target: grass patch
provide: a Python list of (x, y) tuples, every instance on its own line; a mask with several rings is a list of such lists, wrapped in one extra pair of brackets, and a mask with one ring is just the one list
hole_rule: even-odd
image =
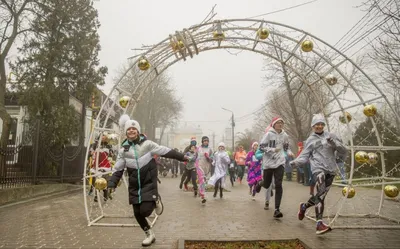
[(185, 241), (185, 249), (310, 249), (306, 245), (296, 238), (295, 240), (270, 241)]

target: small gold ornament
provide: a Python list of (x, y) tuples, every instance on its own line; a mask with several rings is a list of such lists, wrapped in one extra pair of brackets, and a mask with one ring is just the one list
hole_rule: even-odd
[(328, 84), (332, 86), (336, 84), (337, 84), (338, 79), (332, 74), (328, 74), (330, 75), (327, 75), (325, 79)]
[(369, 153), (368, 154), (368, 159), (369, 157), (368, 162), (369, 164), (373, 165), (377, 164), (379, 159), (377, 154), (375, 153), (371, 153), (373, 152)]
[(262, 28), (257, 31), (257, 36), (258, 34), (259, 39), (264, 40), (268, 38), (269, 34), (269, 30), (265, 28)]
[(345, 186), (342, 190), (342, 195), (345, 196), (346, 196), (347, 192), (348, 192), (347, 198), (352, 198), (354, 197), (356, 193), (354, 188), (352, 187), (350, 187), (350, 188), (346, 186), (346, 188)]
[(179, 49), (183, 49), (185, 46), (183, 42), (183, 41), (180, 40), (176, 42), (171, 42), (171, 46), (173, 50), (174, 51), (178, 51)]
[(143, 58), (139, 60), (138, 65), (139, 69), (144, 71), (149, 69), (150, 68), (150, 64), (148, 60), (144, 58)]
[[(345, 115), (347, 119), (347, 122), (350, 122), (352, 119), (352, 117), (350, 113), (346, 112), (345, 111)], [(345, 120), (344, 116), (340, 116), (339, 119), (340, 122), (346, 124), (346, 118)]]
[(302, 42), (301, 47), (302, 51), (305, 52), (311, 52), (313, 49), (313, 42), (309, 40), (306, 40)]
[(392, 185), (387, 185), (386, 187), (385, 185), (384, 191), (386, 196), (391, 198), (395, 198), (396, 197), (399, 195), (399, 190), (396, 186)]
[(214, 31), (213, 35), (214, 39), (219, 40), (220, 40), (220, 41), (225, 39), (225, 35), (224, 32), (220, 31)]
[(130, 100), (131, 99), (127, 96), (124, 96), (120, 98), (119, 103), (122, 108), (126, 108)]
[(366, 152), (362, 151), (358, 151), (355, 155), (355, 159), (358, 163), (362, 164), (363, 163), (367, 163), (369, 160), (369, 156)]
[(118, 143), (118, 135), (116, 134), (109, 134), (108, 136), (108, 140), (110, 145), (117, 145)]
[(97, 180), (96, 178), (95, 184), (95, 188), (98, 190), (103, 190), (107, 188), (107, 180), (103, 178), (98, 178)]
[(366, 105), (364, 108), (363, 112), (365, 116), (366, 115), (367, 117), (371, 117), (375, 115), (376, 115), (377, 111), (377, 108), (373, 105)]

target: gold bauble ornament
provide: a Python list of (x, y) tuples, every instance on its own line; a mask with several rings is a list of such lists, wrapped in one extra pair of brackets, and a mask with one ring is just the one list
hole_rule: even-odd
[(268, 38), (269, 34), (269, 30), (265, 28), (262, 28), (257, 31), (257, 36), (258, 34), (259, 39), (264, 40)]
[(225, 39), (225, 34), (221, 31), (214, 31), (213, 35), (214, 39), (221, 40)]
[(342, 195), (345, 196), (346, 196), (347, 192), (348, 192), (347, 198), (352, 198), (354, 197), (356, 193), (354, 188), (352, 187), (348, 188), (350, 187), (344, 187), (342, 190)]
[(139, 60), (138, 65), (139, 69), (144, 71), (149, 69), (150, 68), (150, 64), (148, 60), (144, 58), (143, 58)]
[(95, 184), (95, 188), (98, 190), (103, 190), (107, 188), (107, 180), (104, 178), (98, 178), (97, 180), (96, 178)]
[(309, 40), (306, 40), (302, 42), (301, 47), (302, 51), (307, 52), (311, 52), (313, 49), (313, 42)]
[(399, 195), (399, 190), (396, 186), (392, 185), (387, 185), (386, 187), (385, 185), (384, 191), (386, 196), (391, 198), (395, 198), (396, 197)]
[(373, 152), (369, 153), (368, 154), (368, 159), (369, 157), (368, 162), (369, 164), (373, 165), (377, 164), (379, 159), (377, 154), (375, 153), (371, 153)]
[(108, 143), (111, 145), (117, 145), (118, 143), (118, 135), (116, 134), (109, 134), (108, 137)]
[[(347, 119), (347, 122), (350, 122), (352, 119), (352, 117), (350, 113), (346, 112), (345, 111), (345, 115)], [(340, 116), (339, 119), (340, 122), (346, 124), (346, 118), (345, 120), (344, 116)]]
[(332, 86), (336, 84), (337, 84), (338, 79), (334, 76), (334, 75), (331, 74), (327, 75), (325, 79), (328, 84)]
[(366, 105), (364, 108), (363, 112), (365, 116), (366, 115), (367, 117), (371, 117), (375, 115), (376, 115), (377, 111), (377, 108), (373, 105)]
[(367, 163), (369, 161), (369, 157), (367, 153), (363, 151), (358, 151), (355, 155), (355, 159), (358, 163), (362, 164), (363, 163)]
[(183, 42), (183, 41), (180, 40), (176, 42), (171, 42), (171, 46), (174, 51), (178, 51), (179, 49), (183, 49), (185, 46)]
[(126, 108), (130, 100), (131, 99), (127, 96), (124, 96), (120, 98), (119, 103), (122, 108)]

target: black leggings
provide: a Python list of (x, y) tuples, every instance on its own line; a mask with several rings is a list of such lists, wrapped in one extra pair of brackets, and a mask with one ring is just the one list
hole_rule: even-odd
[(270, 169), (264, 169), (263, 176), (264, 186), (267, 190), (270, 186), (272, 182), (272, 177), (274, 177), (275, 183), (275, 209), (279, 209), (280, 207), (283, 191), (282, 183), (284, 174), (284, 166), (282, 165), (276, 168)]
[(220, 195), (222, 198), (223, 193), (222, 182), (222, 178), (221, 178), (217, 180), (215, 184), (214, 195), (215, 196), (217, 195), (218, 189), (219, 187), (220, 191)]
[(154, 210), (156, 205), (154, 201), (145, 201), (140, 204), (133, 204), (133, 209), (134, 215), (141, 228), (145, 231), (146, 231), (151, 228), (150, 227), (150, 226), (146, 218), (146, 217), (150, 216), (153, 211)]
[(196, 169), (192, 169), (190, 170), (186, 170), (187, 172), (187, 177), (185, 182), (184, 183), (185, 185), (189, 183), (190, 179), (192, 181), (193, 189), (195, 192), (198, 188), (196, 181), (197, 177)]
[(321, 173), (317, 173), (313, 174), (313, 180), (315, 183), (315, 187), (314, 191), (315, 195), (312, 196), (305, 205), (306, 209), (310, 207), (315, 205), (315, 209), (316, 217), (317, 220), (322, 220), (323, 216), (324, 208), (324, 200), (333, 182), (335, 175), (330, 174), (326, 174), (322, 172)]

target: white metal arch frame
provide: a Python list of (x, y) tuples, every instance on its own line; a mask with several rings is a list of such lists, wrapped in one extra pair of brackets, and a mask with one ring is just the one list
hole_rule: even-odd
[[(400, 120), (397, 113), (382, 90), (362, 69), (349, 58), (327, 43), (313, 35), (290, 26), (274, 22), (252, 19), (231, 19), (227, 20), (212, 20), (176, 32), (156, 45), (144, 48), (144, 53), (130, 58), (133, 62), (114, 86), (100, 110), (95, 122), (94, 129), (89, 136), (91, 142), (95, 134), (115, 131), (106, 127), (110, 114), (110, 109), (119, 108), (120, 114), (128, 112), (132, 115), (138, 103), (145, 92), (155, 79), (168, 68), (181, 60), (192, 58), (202, 52), (220, 49), (229, 49), (255, 52), (279, 62), (284, 65), (308, 86), (313, 94), (314, 100), (318, 103), (328, 122), (337, 122), (336, 112), (345, 116), (348, 111), (371, 104), (385, 105), (394, 119)], [(353, 179), (355, 167), (355, 160), (354, 155), (357, 150), (374, 151), (380, 154), (381, 176), (375, 179), (382, 188), (378, 209), (375, 214), (358, 215), (362, 217), (373, 217), (385, 218), (399, 224), (400, 220), (398, 217), (388, 217), (381, 214), (381, 209), (385, 198), (384, 189), (385, 185), (390, 184), (400, 183), (400, 178), (386, 176), (385, 151), (392, 150), (400, 151), (400, 144), (388, 146), (384, 144), (374, 119), (370, 118), (374, 128), (373, 132), (377, 140), (377, 144), (365, 146), (354, 145), (353, 135), (349, 136), (351, 161), (350, 175), (346, 185), (336, 183), (340, 186), (368, 186), (373, 184), (363, 182)], [(368, 94), (347, 76), (347, 69), (349, 65), (358, 72), (365, 87), (369, 90)], [(313, 91), (313, 87), (324, 87), (328, 92), (329, 105), (337, 106), (336, 110), (331, 111), (317, 94)], [(92, 218), (89, 212), (86, 194), (86, 181), (84, 181), (84, 200), (86, 214), (89, 225), (100, 225), (99, 221), (102, 217)], [(371, 227), (390, 228), (400, 228), (400, 225), (383, 225), (369, 226), (335, 226), (339, 228), (367, 228)], [(340, 212), (344, 204), (348, 199), (343, 196), (338, 209), (330, 223), (332, 225), (339, 216), (344, 216)], [(301, 49), (302, 43), (306, 40), (314, 44), (314, 48), (306, 54)], [(131, 99), (127, 107), (123, 108), (116, 103), (121, 96), (127, 96)], [(325, 78), (330, 74), (334, 74), (341, 83), (335, 86), (330, 85)], [(290, 63), (294, 60), (303, 64), (308, 68), (309, 72), (301, 72)], [(318, 68), (310, 64), (307, 58), (320, 58), (324, 63)], [(279, 58), (269, 51), (273, 48), (281, 51), (285, 58)], [(132, 84), (122, 83), (129, 73), (133, 75)], [(352, 134), (352, 127), (349, 120), (345, 119), (345, 126), (348, 132)], [(260, 30), (268, 31), (270, 37), (264, 38), (259, 35)], [(337, 92), (340, 87), (339, 93), (345, 93), (351, 90), (351, 97), (343, 95), (341, 99)], [(84, 178), (87, 179), (92, 176), (87, 175), (87, 167), (85, 163), (84, 168)], [(274, 37), (279, 38), (285, 44), (275, 42)], [(138, 63), (144, 64), (144, 68), (138, 69)], [(99, 207), (104, 217), (102, 205), (99, 201)], [(88, 147), (86, 155), (90, 154)], [(102, 176), (101, 172), (97, 176)]]

